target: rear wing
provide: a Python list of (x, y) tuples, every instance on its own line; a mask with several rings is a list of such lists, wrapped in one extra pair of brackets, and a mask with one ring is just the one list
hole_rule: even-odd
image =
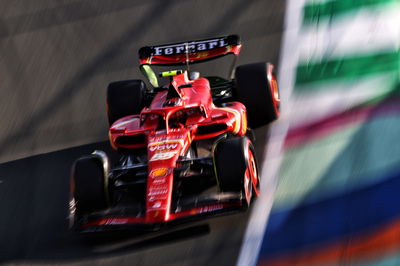
[(240, 39), (238, 35), (229, 35), (227, 36), (208, 39), (177, 43), (155, 46), (148, 46), (140, 48), (139, 53), (139, 60), (141, 65), (181, 65), (202, 62), (230, 54), (238, 55), (240, 51), (241, 47)]

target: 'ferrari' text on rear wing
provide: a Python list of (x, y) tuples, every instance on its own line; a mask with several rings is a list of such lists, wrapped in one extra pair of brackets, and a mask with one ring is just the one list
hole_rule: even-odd
[(191, 41), (155, 46), (150, 46), (142, 47), (139, 51), (140, 64), (163, 65), (171, 65), (193, 63), (201, 62), (230, 54), (238, 55), (241, 47), (239, 36), (235, 35), (231, 35), (222, 37), (202, 40)]

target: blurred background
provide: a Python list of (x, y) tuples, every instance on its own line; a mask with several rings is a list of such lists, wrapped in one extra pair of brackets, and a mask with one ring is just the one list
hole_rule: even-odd
[(399, 83), (400, 71), (399, 56), (400, 32), (398, 28), (400, 20), (400, 2), (387, 0), (356, 1), (338, 0), (332, 1), (295, 0), (287, 2), (288, 7), (285, 20), (285, 33), (281, 64), (281, 86), (289, 90), (290, 97), (283, 120), (290, 126), (283, 145), (283, 154), (274, 201), (259, 258), (259, 264), (267, 265), (399, 265), (400, 235), (400, 196), (398, 192), (400, 187), (400, 148), (397, 142), (400, 131), (400, 112)]
[(278, 62), (284, 9), (284, 5), (279, 1), (251, 1), (246, 3), (242, 1), (196, 1), (172, 0), (160, 1), (156, 0), (144, 1), (137, 0), (93, 1), (84, 0), (54, 1), (39, 0), (34, 2), (25, 0), (11, 1), (2, 0), (0, 4), (1, 20), (0, 29), (1, 47), (0, 112), (2, 119), (0, 137), (0, 161), (7, 161), (32, 155), (101, 140), (105, 138), (107, 130), (105, 106), (105, 90), (109, 82), (116, 80), (143, 78), (138, 69), (138, 49), (143, 46), (181, 41), (230, 34), (240, 34), (245, 43), (238, 64), (259, 61)]
[[(202, 224), (193, 224), (193, 228), (160, 236), (153, 236), (115, 241), (108, 239), (98, 242), (86, 242), (68, 234), (66, 221), (68, 199), (70, 166), (75, 159), (96, 149), (111, 151), (107, 142), (106, 89), (108, 83), (119, 80), (144, 78), (138, 70), (138, 49), (143, 46), (206, 38), (230, 34), (240, 34), (244, 46), (237, 64), (266, 61), (274, 62), (278, 66), (285, 8), (285, 1), (195, 0), (95, 0), (58, 0), (18, 0), (12, 1), (0, 0), (0, 212), (0, 261), (6, 264), (48, 264), (157, 265), (204, 265), (209, 264), (232, 265), (237, 261), (250, 212), (213, 219)], [(267, 136), (267, 128), (257, 131), (258, 142), (257, 152), (261, 159), (264, 153)]]
[[(54, 1), (0, 0), (0, 155), (0, 262), (5, 264), (142, 265), (235, 265), (239, 260), (239, 265), (400, 265), (400, 149), (397, 143), (400, 132), (400, 99), (399, 94), (400, 60), (399, 48), (400, 42), (400, 0), (349, 1), (345, 0), (229, 0), (151, 0), (147, 1), (131, 0), (74, 0)], [(282, 102), (282, 117), (270, 127), (257, 130), (257, 155), (262, 162), (263, 195), (248, 212), (197, 223), (176, 232), (141, 237), (84, 241), (68, 234), (66, 221), (70, 167), (74, 159), (95, 149), (110, 151), (107, 141), (107, 122), (105, 108), (106, 84), (118, 80), (143, 78), (138, 70), (137, 50), (142, 46), (212, 37), (227, 34), (240, 34), (244, 46), (237, 64), (267, 61), (277, 64)]]

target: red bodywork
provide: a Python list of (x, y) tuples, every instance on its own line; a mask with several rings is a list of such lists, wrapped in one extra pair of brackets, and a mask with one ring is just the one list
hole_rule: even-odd
[[(114, 148), (127, 148), (131, 149), (140, 148), (147, 148), (148, 160), (148, 177), (146, 197), (146, 216), (133, 219), (134, 222), (153, 223), (166, 222), (186, 214), (192, 214), (203, 212), (205, 208), (195, 208), (184, 213), (171, 213), (170, 207), (173, 184), (173, 173), (178, 159), (186, 154), (193, 140), (211, 138), (229, 132), (239, 136), (245, 135), (247, 129), (246, 118), (246, 110), (244, 105), (238, 102), (232, 102), (228, 107), (218, 108), (213, 105), (208, 79), (202, 78), (192, 81), (188, 80), (187, 72), (173, 77), (171, 84), (180, 96), (172, 99), (181, 102), (176, 106), (169, 107), (165, 105), (167, 98), (168, 91), (159, 92), (155, 97), (149, 108), (144, 108), (140, 115), (131, 116), (120, 119), (113, 124), (109, 131), (110, 140)], [(171, 121), (175, 113), (182, 112), (189, 112), (186, 123), (172, 126)], [(217, 124), (221, 125), (219, 130), (206, 134), (198, 129)], [(118, 139), (126, 137), (145, 141), (138, 143), (120, 143)], [(221, 205), (209, 206), (210, 210), (224, 207)], [(133, 221), (124, 217), (123, 221), (131, 222)], [(166, 126), (159, 129), (160, 122)], [(185, 84), (184, 88), (178, 88)]]
[[(81, 229), (101, 228), (109, 226), (114, 227), (129, 225), (149, 226), (160, 225), (188, 218), (206, 214), (215, 214), (237, 210), (244, 206), (243, 195), (239, 194), (219, 193), (216, 198), (201, 204), (196, 200), (194, 206), (182, 208), (178, 207), (171, 208), (174, 190), (174, 172), (181, 162), (187, 158), (194, 141), (216, 138), (223, 135), (229, 134), (237, 136), (244, 136), (247, 131), (247, 121), (246, 108), (242, 103), (233, 101), (222, 104), (218, 107), (214, 106), (209, 80), (205, 78), (198, 78), (190, 81), (186, 70), (184, 73), (171, 76), (170, 82), (156, 93), (148, 107), (144, 107), (140, 114), (124, 117), (114, 122), (109, 129), (109, 136), (112, 147), (118, 151), (145, 151), (147, 158), (146, 162), (147, 176), (145, 198), (145, 211), (131, 215), (124, 213), (115, 215), (108, 212), (103, 213), (80, 224)], [(238, 36), (227, 36), (222, 38), (142, 48), (139, 52), (139, 60), (142, 65), (160, 64), (171, 65), (205, 61), (229, 54), (239, 55), (241, 47)], [(257, 179), (251, 181), (258, 196)], [(207, 51), (202, 51), (204, 44), (209, 46)], [(255, 163), (253, 157), (249, 157), (250, 163)], [(186, 47), (186, 53), (182, 53), (182, 47)], [(250, 176), (258, 174), (245, 172)], [(170, 55), (171, 50), (176, 53)], [(216, 165), (213, 161), (211, 166)]]

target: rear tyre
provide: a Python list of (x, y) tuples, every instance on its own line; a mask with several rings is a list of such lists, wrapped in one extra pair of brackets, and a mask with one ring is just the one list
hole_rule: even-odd
[(110, 83), (107, 90), (107, 110), (108, 118), (110, 126), (117, 120), (123, 117), (131, 115), (139, 114), (145, 104), (145, 97), (144, 97), (146, 89), (145, 83), (141, 80), (124, 80), (126, 81), (121, 81)]
[(78, 159), (75, 162), (72, 169), (72, 193), (75, 205), (75, 212), (77, 215), (81, 215), (105, 209), (108, 207), (107, 200), (107, 186), (105, 176), (106, 172), (102, 160), (95, 155), (90, 155)]
[(279, 115), (280, 103), (279, 89), (278, 88), (276, 77), (273, 71), (273, 65), (268, 63), (263, 62), (261, 63), (256, 63), (244, 65), (237, 67), (235, 73), (236, 86), (233, 89), (233, 96), (240, 102), (246, 106), (249, 125), (254, 128), (265, 125), (277, 119)]
[(214, 152), (214, 160), (217, 179), (219, 187), (222, 192), (237, 192), (242, 193), (245, 207), (249, 206), (254, 191), (256, 197), (259, 193), (259, 179), (254, 151), (254, 149), (250, 141), (247, 137), (236, 137), (220, 141), (216, 146)]

